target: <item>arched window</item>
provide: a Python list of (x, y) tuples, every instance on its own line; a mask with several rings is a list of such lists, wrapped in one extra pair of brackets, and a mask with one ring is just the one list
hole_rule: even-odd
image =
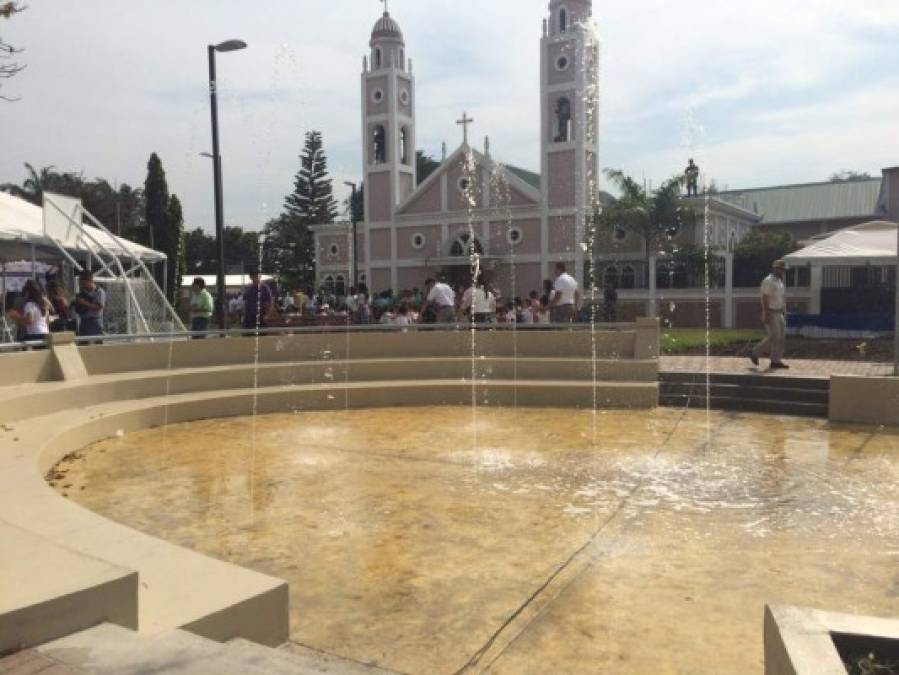
[(402, 159), (402, 163), (406, 165), (410, 165), (410, 141), (408, 127), (404, 127), (401, 129), (400, 142), (400, 154)]
[(566, 32), (568, 28), (568, 13), (567, 9), (563, 7), (559, 11), (559, 29), (560, 33)]
[(625, 266), (622, 270), (620, 281), (620, 288), (625, 289), (634, 289), (636, 286), (636, 276), (635, 269), (631, 266)]
[(383, 56), (382, 51), (380, 47), (375, 47), (373, 54), (373, 68), (377, 70), (382, 68), (383, 60)]
[(556, 131), (555, 142), (560, 143), (569, 142), (572, 138), (572, 118), (571, 103), (569, 99), (565, 97), (558, 98), (555, 105), (556, 127)]
[(476, 238), (472, 239), (470, 233), (463, 232), (452, 245), (450, 253), (451, 257), (468, 257), (474, 254), (483, 255), (483, 247), (480, 241)]
[(379, 124), (374, 126), (372, 134), (372, 151), (373, 163), (378, 164), (386, 163), (388, 161), (387, 152), (387, 139), (385, 127)]
[(334, 288), (335, 284), (333, 276), (330, 275), (325, 278), (323, 286), (323, 290), (329, 294), (334, 292)]
[(346, 281), (344, 275), (338, 275), (336, 278), (335, 293), (338, 297), (346, 295)]
[(604, 288), (620, 288), (620, 275), (617, 267), (611, 266), (606, 268), (604, 275)]

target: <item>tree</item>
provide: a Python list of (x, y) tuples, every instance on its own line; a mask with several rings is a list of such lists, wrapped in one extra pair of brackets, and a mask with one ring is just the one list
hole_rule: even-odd
[(145, 216), (147, 228), (147, 244), (152, 248), (161, 250), (166, 242), (168, 219), (168, 210), (170, 198), (164, 170), (160, 159), (157, 154), (153, 152), (148, 163), (144, 192), (145, 196)]
[(81, 173), (70, 172), (58, 173), (53, 166), (44, 167), (37, 171), (31, 164), (25, 163), (27, 176), (21, 185), (10, 183), (0, 185), (0, 189), (39, 206), (42, 205), (44, 192), (51, 192), (81, 199), (84, 207), (112, 232), (129, 239), (143, 239), (143, 192), (124, 183), (115, 190), (106, 179), (97, 178), (92, 181), (86, 181)]
[(181, 283), (185, 270), (186, 262), (184, 242), (184, 232), (183, 211), (181, 203), (176, 195), (172, 195), (169, 201), (167, 216), (167, 227), (168, 235), (172, 243), (172, 248), (167, 269), (168, 276), (167, 281), (168, 297), (173, 306), (177, 304), (179, 298)]
[(333, 197), (332, 180), (328, 178), (327, 159), (323, 148), (322, 135), (317, 131), (311, 131), (306, 133), (305, 146), (300, 156), (301, 166), (295, 178), (293, 193), (285, 198), (285, 214), (291, 218), (304, 222), (308, 225), (332, 223), (337, 215), (337, 205)]
[[(253, 268), (259, 267), (259, 233), (247, 231), (237, 226), (225, 226), (223, 234), (225, 253), (225, 269), (227, 274), (236, 269), (245, 272)], [(187, 275), (216, 275), (218, 257), (215, 238), (198, 227), (185, 235), (185, 267)]]
[[(15, 55), (19, 54), (23, 51), (0, 39), (0, 80), (10, 79), (23, 70), (25, 66), (11, 60)], [(9, 19), (16, 14), (23, 11), (27, 8), (16, 1), (8, 1), (4, 2), (0, 1), (0, 18), (5, 19)], [(0, 100), (11, 101), (18, 100), (1, 95), (0, 93)]]
[(829, 179), (830, 182), (835, 183), (842, 183), (862, 181), (872, 179), (872, 176), (867, 172), (859, 172), (848, 170), (844, 170), (833, 174)]
[(153, 152), (148, 163), (148, 172), (145, 184), (145, 204), (146, 224), (151, 247), (166, 254), (168, 259), (167, 278), (162, 278), (160, 270), (156, 272), (157, 281), (161, 287), (165, 284), (170, 299), (176, 299), (180, 288), (174, 283), (183, 267), (183, 236), (184, 230), (180, 202), (175, 196), (170, 196), (162, 163), (157, 154)]
[(738, 287), (756, 287), (770, 271), (773, 262), (783, 258), (799, 248), (791, 234), (783, 232), (767, 231), (755, 227), (734, 249), (734, 285)]
[(644, 243), (644, 251), (647, 258), (653, 254), (664, 250), (674, 233), (695, 222), (695, 214), (691, 207), (684, 203), (680, 195), (683, 177), (671, 178), (655, 190), (650, 190), (619, 170), (608, 169), (605, 173), (621, 192), (621, 196), (610, 203), (595, 219), (598, 228), (607, 230), (610, 234), (619, 229), (634, 233)]
[(282, 215), (265, 225), (266, 249), (265, 263), (290, 286), (307, 286), (314, 281), (314, 238), (310, 229), (312, 225), (333, 223), (337, 215), (337, 204), (333, 196), (332, 181), (328, 177), (327, 162), (320, 131), (306, 132), (304, 148), (300, 156), (300, 168), (295, 178), (293, 192), (286, 197)]
[(421, 149), (416, 152), (416, 163), (417, 185), (421, 184), (435, 171), (439, 168), (440, 164), (430, 156), (425, 154)]

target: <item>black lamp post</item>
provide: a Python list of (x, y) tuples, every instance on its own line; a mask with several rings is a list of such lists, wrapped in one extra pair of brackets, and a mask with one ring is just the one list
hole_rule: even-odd
[(356, 206), (357, 187), (354, 182), (345, 181), (345, 185), (351, 188), (352, 194), (351, 193), (350, 210), (352, 229), (352, 244), (351, 246), (352, 258), (351, 262), (352, 266), (351, 272), (352, 276), (352, 286), (358, 287), (358, 258), (357, 247), (357, 222), (355, 204)]
[(216, 52), (230, 52), (245, 49), (248, 45), (240, 40), (229, 40), (216, 45), (208, 45), (209, 75), (209, 86), (211, 101), (211, 109), (214, 179), (215, 209), (216, 243), (218, 257), (217, 282), (216, 315), (220, 328), (226, 329), (225, 271), (224, 244), (223, 233), (224, 225), (221, 160), (219, 139), (216, 72)]

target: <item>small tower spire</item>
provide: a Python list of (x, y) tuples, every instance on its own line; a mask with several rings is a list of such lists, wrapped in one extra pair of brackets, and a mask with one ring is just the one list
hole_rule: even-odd
[(445, 162), (447, 158), (447, 143), (444, 141), (442, 144), (442, 161)]

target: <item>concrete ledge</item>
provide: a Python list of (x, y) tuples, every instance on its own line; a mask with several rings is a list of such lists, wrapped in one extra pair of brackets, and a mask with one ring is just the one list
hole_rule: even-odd
[(79, 349), (89, 374), (96, 375), (152, 370), (166, 370), (255, 363), (267, 364), (326, 360), (435, 357), (442, 358), (518, 357), (523, 358), (591, 358), (634, 359), (636, 331), (521, 331), (472, 332), (461, 331), (307, 334), (216, 340), (177, 341), (164, 343), (85, 346)]
[(23, 647), (33, 647), (104, 622), (114, 623), (127, 628), (136, 629), (138, 625), (138, 574), (67, 549), (19, 528), (0, 522), (0, 540), (2, 544), (0, 555), (0, 653)]
[(833, 375), (831, 379), (830, 404), (829, 419), (834, 422), (860, 423), (874, 425), (899, 426), (899, 378), (850, 376)]
[[(460, 379), (470, 379), (472, 375), (471, 358), (408, 358), (349, 361), (323, 361), (281, 364), (263, 364), (257, 368), (250, 364), (181, 370), (126, 373), (31, 388), (0, 391), (0, 422), (5, 423), (51, 413), (74, 406), (81, 407), (114, 401), (131, 400), (186, 393), (259, 387), (328, 383)], [(558, 359), (486, 358), (475, 361), (474, 370), (479, 380), (545, 381), (550, 379), (607, 382), (632, 382), (653, 383), (657, 381), (657, 361)]]
[(850, 615), (789, 606), (766, 606), (764, 624), (765, 664), (765, 675), (846, 675), (846, 669), (831, 636), (838, 634), (899, 640), (899, 620)]

